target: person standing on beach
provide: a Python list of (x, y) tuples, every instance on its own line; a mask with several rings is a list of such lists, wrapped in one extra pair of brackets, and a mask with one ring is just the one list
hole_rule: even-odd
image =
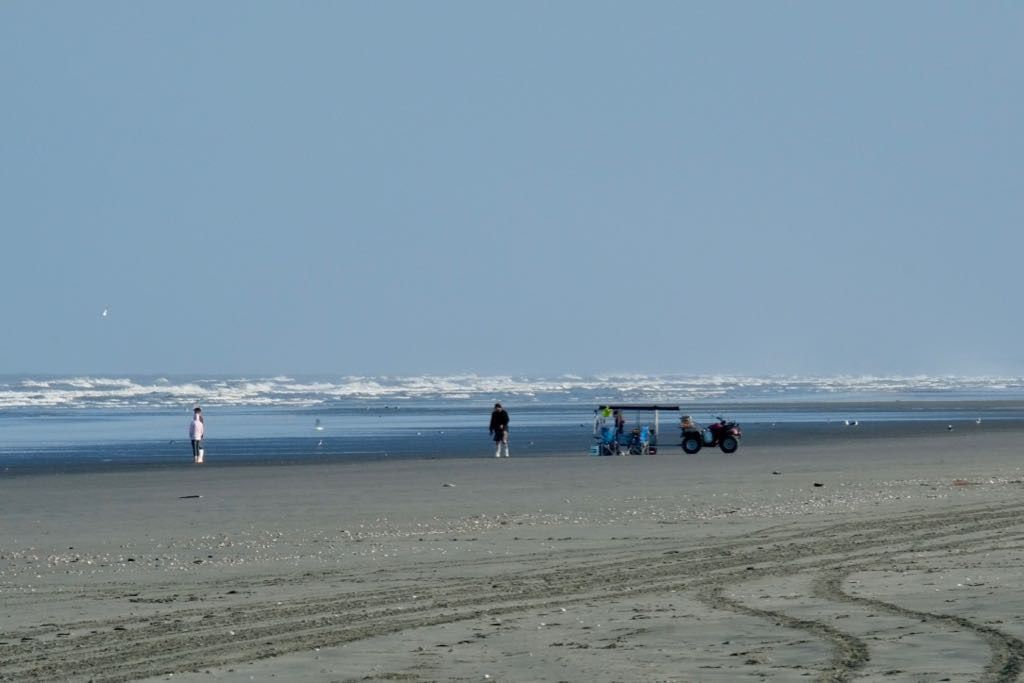
[(504, 446), (504, 456), (509, 458), (508, 433), (509, 416), (500, 403), (496, 403), (492, 412), (491, 417), (489, 430), (496, 444), (495, 458), (502, 458), (502, 446)]
[(189, 427), (189, 434), (191, 441), (194, 463), (203, 463), (202, 452), (202, 441), (205, 431), (204, 420), (201, 409), (198, 405), (193, 412), (193, 417)]
[(616, 434), (617, 436), (621, 436), (624, 432), (625, 424), (625, 419), (622, 411), (617, 409), (618, 410), (614, 410), (614, 419)]

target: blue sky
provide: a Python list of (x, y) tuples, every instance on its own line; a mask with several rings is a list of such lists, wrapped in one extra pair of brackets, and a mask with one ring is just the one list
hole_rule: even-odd
[(0, 339), (0, 373), (145, 373), (542, 374), (614, 372), (803, 374), (1024, 374), (1019, 260), (1024, 214), (1024, 42), (1024, 5), (1017, 3), (510, 2), (94, 3), (9, 1), (0, 5), (0, 220), (3, 226), (4, 333)]

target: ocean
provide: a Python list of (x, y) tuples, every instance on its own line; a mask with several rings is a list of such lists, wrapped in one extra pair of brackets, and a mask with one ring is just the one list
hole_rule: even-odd
[[(406, 377), (82, 377), (0, 376), (0, 470), (11, 474), (147, 466), (192, 466), (187, 430), (193, 406), (202, 405), (205, 417), (207, 465), (340, 462), (408, 458), (486, 457), (494, 451), (486, 428), (494, 401), (501, 401), (510, 412), (513, 457), (531, 457), (589, 453), (596, 406), (606, 404), (677, 404), (681, 411), (660, 413), (660, 450), (678, 452), (678, 416), (685, 413), (706, 424), (719, 414), (742, 423), (745, 443), (805, 438), (848, 430), (911, 423), (949, 429), (1024, 422), (1024, 378), (986, 377), (767, 377), (628, 375), (537, 377), (455, 375)], [(627, 425), (652, 422), (651, 414), (627, 409)]]

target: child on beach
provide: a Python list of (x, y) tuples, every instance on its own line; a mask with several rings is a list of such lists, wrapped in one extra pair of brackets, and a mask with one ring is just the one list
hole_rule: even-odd
[(193, 454), (193, 463), (202, 463), (204, 459), (204, 454), (202, 445), (202, 441), (205, 430), (201, 407), (194, 407), (192, 422), (191, 420), (189, 427), (189, 435), (191, 442)]

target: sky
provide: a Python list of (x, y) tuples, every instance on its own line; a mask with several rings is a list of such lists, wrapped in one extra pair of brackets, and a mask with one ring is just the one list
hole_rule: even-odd
[(8, 0), (0, 4), (0, 229), (2, 233), (0, 373), (151, 374), (542, 375), (615, 373), (852, 374), (1024, 374), (1024, 320), (1019, 305), (1024, 212), (1024, 4), (1012, 2), (472, 2), (91, 2)]

